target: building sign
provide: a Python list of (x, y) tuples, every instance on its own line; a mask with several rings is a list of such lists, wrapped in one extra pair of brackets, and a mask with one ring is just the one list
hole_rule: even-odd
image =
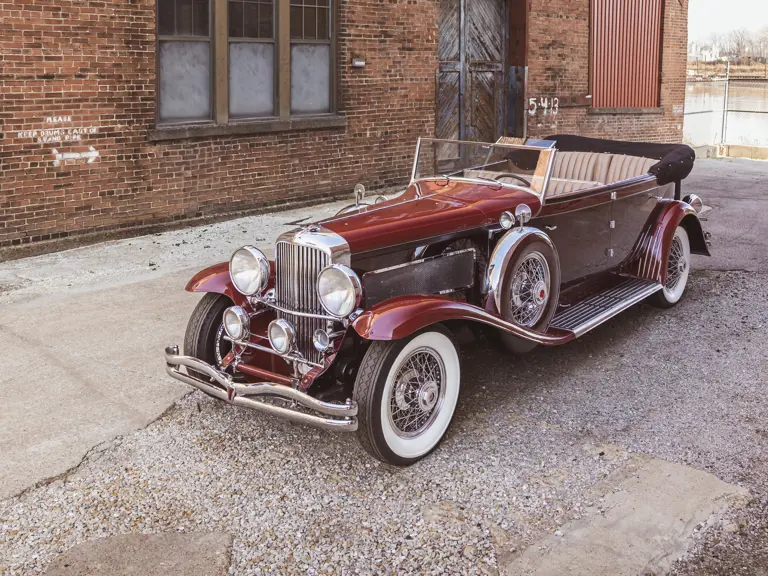
[(39, 129), (18, 131), (16, 136), (21, 139), (33, 139), (37, 143), (51, 143), (78, 142), (99, 131), (99, 126), (56, 126), (64, 124), (73, 124), (72, 116), (66, 115), (54, 115), (44, 117), (43, 125), (53, 125), (53, 127), (44, 127)]
[(559, 112), (559, 97), (541, 97), (539, 98), (529, 98), (528, 107), (528, 112), (530, 116), (535, 116), (538, 112), (545, 116), (550, 115), (556, 116)]

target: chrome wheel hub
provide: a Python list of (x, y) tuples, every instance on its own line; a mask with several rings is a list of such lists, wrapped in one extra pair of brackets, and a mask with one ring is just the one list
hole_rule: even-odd
[(421, 348), (411, 353), (396, 369), (395, 378), (389, 403), (389, 418), (395, 432), (398, 436), (410, 438), (420, 435), (433, 423), (440, 410), (445, 394), (445, 368), (441, 358), (435, 351), (429, 348)]
[(418, 404), (420, 409), (425, 412), (433, 409), (437, 402), (439, 395), (439, 387), (435, 381), (428, 381), (422, 384), (418, 392)]
[(531, 252), (521, 261), (514, 273), (510, 293), (510, 319), (519, 325), (527, 327), (533, 326), (541, 319), (547, 306), (549, 295), (550, 273), (546, 259), (540, 252)]

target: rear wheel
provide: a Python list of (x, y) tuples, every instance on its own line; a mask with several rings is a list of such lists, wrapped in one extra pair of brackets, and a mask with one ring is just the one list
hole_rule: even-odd
[(667, 277), (662, 290), (660, 290), (647, 300), (653, 305), (662, 308), (670, 308), (676, 305), (682, 298), (686, 289), (689, 277), (691, 264), (691, 254), (689, 238), (686, 229), (679, 225), (674, 234), (667, 257)]
[[(196, 358), (219, 368), (223, 359), (231, 350), (231, 343), (224, 339), (223, 312), (233, 304), (229, 298), (221, 294), (207, 293), (202, 298), (192, 313), (186, 329), (184, 344), (184, 354)], [(190, 370), (190, 374), (206, 380), (206, 376)]]
[(441, 326), (434, 326), (409, 338), (394, 342), (373, 342), (366, 353), (360, 368), (355, 385), (354, 398), (358, 405), (358, 438), (364, 448), (377, 459), (390, 464), (402, 466), (413, 464), (434, 450), (443, 437), (452, 420), (458, 400), (460, 384), (460, 364), (458, 352), (451, 333)]

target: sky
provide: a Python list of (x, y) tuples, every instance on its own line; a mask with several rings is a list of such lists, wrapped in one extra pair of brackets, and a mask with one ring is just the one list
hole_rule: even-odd
[(713, 32), (722, 33), (738, 28), (745, 28), (751, 30), (758, 30), (768, 27), (768, 0), (689, 0), (689, 36), (692, 41), (706, 41)]

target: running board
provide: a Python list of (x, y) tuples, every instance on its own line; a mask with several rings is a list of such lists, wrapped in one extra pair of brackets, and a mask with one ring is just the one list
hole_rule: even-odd
[(662, 285), (652, 281), (630, 278), (611, 288), (562, 311), (555, 316), (550, 325), (552, 327), (573, 332), (576, 337), (581, 336), (618, 314), (662, 289)]

